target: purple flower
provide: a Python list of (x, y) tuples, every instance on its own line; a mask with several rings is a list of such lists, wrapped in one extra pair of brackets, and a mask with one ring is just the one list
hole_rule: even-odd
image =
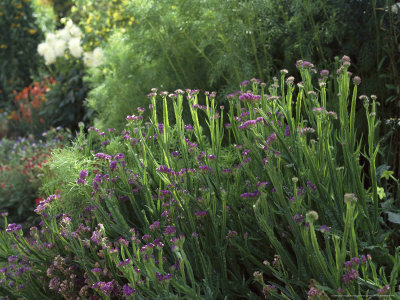
[(257, 190), (253, 192), (242, 193), (240, 196), (240, 197), (245, 198), (254, 198), (260, 195), (261, 195), (260, 191)]
[(123, 287), (123, 295), (127, 297), (134, 293), (136, 293), (136, 290), (132, 288), (129, 284), (125, 284)]
[(111, 158), (111, 156), (107, 154), (101, 153), (102, 152), (98, 153), (95, 155), (97, 159), (98, 158), (104, 160), (110, 160)]
[(17, 262), (18, 261), (18, 257), (14, 255), (8, 257), (8, 262), (10, 263)]
[(150, 235), (146, 234), (142, 236), (142, 240), (148, 240), (152, 237)]
[(18, 224), (18, 225), (14, 223), (10, 223), (12, 224), (9, 224), (6, 230), (7, 233), (13, 232), (17, 232), (17, 231), (21, 230), (22, 226), (21, 228), (21, 225)]
[(206, 165), (200, 165), (199, 168), (202, 172), (203, 171), (213, 172), (213, 169), (210, 167)]
[(166, 227), (164, 231), (164, 235), (174, 235), (176, 232), (176, 230), (174, 226), (169, 225), (169, 226)]
[(300, 223), (304, 220), (304, 216), (301, 214), (299, 213), (292, 217), (293, 219), (296, 223)]
[(318, 295), (319, 294), (319, 290), (317, 288), (313, 287), (311, 287), (307, 294), (309, 297), (313, 297)]
[(122, 267), (127, 265), (131, 262), (130, 258), (125, 259), (124, 261), (120, 261), (118, 264), (118, 267)]
[(155, 221), (154, 223), (149, 226), (150, 231), (151, 230), (154, 230), (160, 227), (160, 222), (159, 221)]
[(241, 87), (249, 85), (250, 81), (249, 80), (245, 80), (241, 82), (240, 85)]
[(260, 101), (261, 100), (261, 96), (259, 95), (255, 95), (251, 93), (245, 93), (240, 96), (239, 95), (239, 100), (243, 102), (251, 103), (255, 103)]
[(331, 229), (331, 227), (327, 227), (326, 225), (322, 225), (320, 226), (320, 230), (322, 233), (326, 233), (330, 231)]
[(342, 279), (345, 284), (349, 284), (350, 283), (358, 278), (358, 272), (356, 270), (352, 269), (347, 272), (349, 273), (345, 273), (342, 277)]
[(356, 265), (360, 265), (361, 264), (361, 260), (357, 257), (353, 257), (352, 260), (352, 262)]
[(102, 269), (100, 268), (95, 268), (91, 269), (91, 272), (97, 274), (98, 273), (102, 273)]
[(390, 286), (391, 285), (386, 285), (384, 286), (380, 289), (377, 290), (379, 296), (380, 295), (385, 295), (389, 293), (391, 289)]
[(237, 232), (232, 230), (229, 230), (227, 236), (226, 234), (226, 239), (228, 239), (228, 240), (232, 238), (233, 237), (237, 236)]

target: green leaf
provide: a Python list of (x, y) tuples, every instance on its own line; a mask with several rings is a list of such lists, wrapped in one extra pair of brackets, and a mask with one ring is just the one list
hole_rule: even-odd
[(379, 199), (382, 200), (385, 196), (386, 198), (386, 195), (384, 191), (384, 188), (380, 187), (377, 187), (377, 191)]
[(388, 216), (388, 219), (391, 223), (400, 224), (400, 213), (387, 212)]
[(386, 178), (384, 179), (389, 180), (390, 176), (394, 174), (394, 171), (391, 171), (387, 170), (382, 173), (381, 178)]

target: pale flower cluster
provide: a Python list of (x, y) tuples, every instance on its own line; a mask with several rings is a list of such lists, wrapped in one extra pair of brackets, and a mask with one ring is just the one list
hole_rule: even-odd
[(98, 47), (92, 52), (84, 52), (81, 43), (82, 32), (78, 26), (76, 25), (70, 19), (67, 20), (64, 28), (59, 30), (54, 33), (48, 33), (44, 42), (40, 43), (37, 49), (39, 54), (44, 57), (46, 64), (52, 64), (56, 62), (57, 57), (61, 57), (65, 55), (66, 50), (68, 49), (71, 55), (76, 58), (80, 58), (83, 56), (84, 63), (89, 67), (95, 67), (101, 64), (103, 53), (102, 49)]

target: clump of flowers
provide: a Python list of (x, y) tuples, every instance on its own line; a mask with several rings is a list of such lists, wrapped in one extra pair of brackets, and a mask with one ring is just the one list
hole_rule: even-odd
[(47, 33), (45, 41), (39, 44), (37, 49), (39, 54), (44, 57), (46, 64), (50, 65), (56, 62), (57, 57), (63, 57), (67, 54), (66, 50), (68, 49), (70, 54), (75, 58), (80, 58), (83, 56), (84, 63), (89, 67), (95, 67), (101, 64), (103, 56), (103, 52), (101, 48), (98, 47), (91, 52), (84, 52), (81, 41), (82, 36), (82, 32), (79, 27), (72, 22), (69, 18), (66, 22), (65, 27), (53, 33)]

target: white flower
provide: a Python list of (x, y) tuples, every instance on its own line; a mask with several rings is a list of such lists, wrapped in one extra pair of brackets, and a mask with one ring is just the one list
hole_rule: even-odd
[(54, 42), (53, 47), (55, 54), (57, 57), (62, 56), (64, 56), (64, 54), (66, 47), (66, 41), (61, 39), (59, 39)]
[(68, 42), (71, 37), (70, 34), (69, 30), (65, 28), (58, 30), (56, 33), (57, 38), (61, 39), (67, 42)]
[(398, 14), (400, 3), (395, 3), (397, 4), (392, 5), (391, 9), (392, 13), (397, 14)]
[(96, 47), (93, 52), (93, 59), (95, 63), (95, 66), (99, 66), (102, 62), (104, 56), (102, 48), (98, 47)]
[(46, 35), (46, 39), (45, 41), (49, 44), (53, 44), (55, 41), (57, 39), (55, 34), (53, 33), (49, 33)]
[(79, 39), (82, 35), (82, 33), (79, 27), (75, 25), (72, 25), (69, 29), (69, 31), (72, 37), (79, 37)]
[(37, 50), (39, 54), (39, 55), (44, 56), (44, 53), (48, 50), (46, 49), (50, 46), (45, 42), (43, 42), (39, 44), (37, 48)]
[(68, 19), (66, 23), (65, 27), (69, 29), (70, 28), (74, 25), (71, 19)]
[(80, 38), (71, 38), (68, 43), (68, 46), (72, 56), (76, 57), (74, 58), (79, 58), (82, 56), (83, 50), (80, 44)]
[(85, 51), (83, 61), (84, 59), (84, 64), (89, 67), (96, 67), (100, 65), (101, 65), (103, 57), (103, 51), (100, 47), (96, 47), (93, 52), (86, 52)]
[(49, 47), (45, 50), (47, 50), (44, 54), (45, 63), (47, 64), (51, 64), (55, 63), (56, 59), (56, 55), (53, 49)]
[(93, 67), (93, 52), (85, 52), (83, 56), (83, 60), (84, 64), (88, 67)]

